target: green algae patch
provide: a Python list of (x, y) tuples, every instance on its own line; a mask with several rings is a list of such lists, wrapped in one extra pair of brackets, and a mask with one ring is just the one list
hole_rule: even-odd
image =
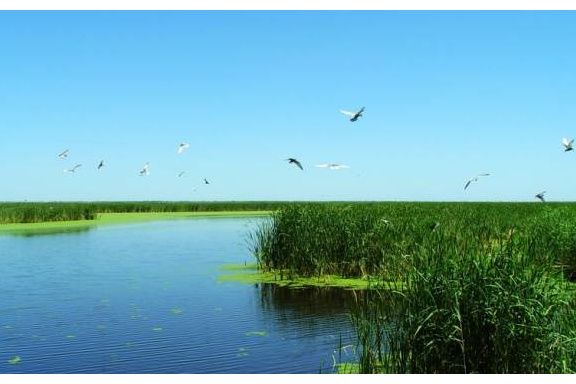
[(156, 332), (160, 332), (164, 330), (163, 329), (162, 327), (153, 327), (152, 330)]
[(145, 212), (113, 213), (101, 213), (97, 215), (96, 219), (92, 220), (56, 221), (29, 223), (0, 224), (0, 234), (4, 234), (26, 236), (47, 235), (61, 233), (70, 233), (88, 231), (94, 227), (104, 225), (123, 224), (164, 220), (207, 218), (231, 218), (254, 217), (263, 217), (272, 215), (272, 211), (213, 211), (211, 212)]
[(268, 333), (265, 331), (253, 331), (249, 332), (246, 332), (245, 336), (257, 336), (261, 337), (268, 336)]
[(346, 278), (339, 276), (331, 275), (327, 275), (316, 277), (297, 277), (287, 278), (287, 273), (260, 271), (256, 264), (248, 264), (242, 265), (232, 264), (223, 266), (219, 269), (223, 272), (218, 277), (218, 281), (223, 282), (235, 282), (247, 284), (268, 283), (295, 288), (301, 288), (313, 286), (320, 287), (337, 287), (354, 290), (369, 289), (384, 284), (391, 284), (397, 289), (402, 289), (403, 284), (400, 282), (388, 282), (378, 278)]
[(180, 308), (173, 308), (170, 310), (171, 314), (176, 315), (181, 315), (184, 311)]
[(21, 363), (22, 360), (20, 356), (15, 356), (8, 360), (8, 364), (15, 365)]

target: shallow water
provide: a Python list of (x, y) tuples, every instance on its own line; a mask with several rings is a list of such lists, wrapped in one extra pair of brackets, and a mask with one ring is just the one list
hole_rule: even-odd
[(351, 326), (347, 314), (351, 293), (336, 289), (318, 288), (295, 290), (263, 284), (251, 285), (217, 281), (223, 264), (254, 262), (247, 244), (247, 235), (263, 218), (212, 218), (208, 219), (175, 220), (96, 227), (86, 231), (35, 236), (0, 235), (0, 373), (306, 373), (331, 372), (334, 360), (351, 358), (351, 346), (337, 352), (339, 347), (353, 344)]

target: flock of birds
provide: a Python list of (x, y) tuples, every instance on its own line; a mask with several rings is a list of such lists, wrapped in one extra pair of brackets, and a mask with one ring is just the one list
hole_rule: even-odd
[[(142, 168), (139, 172), (139, 176), (148, 176), (150, 173), (150, 166), (148, 161)], [(182, 154), (191, 146), (187, 143), (183, 142), (178, 145), (177, 150), (178, 155)], [(58, 158), (62, 160), (66, 160), (71, 150), (67, 149), (58, 154)], [(83, 164), (77, 164), (71, 168), (63, 170), (68, 173), (75, 173)], [(99, 172), (105, 165), (104, 160), (101, 160), (96, 167)], [(205, 178), (203, 178), (203, 183), (207, 185), (211, 183)], [(178, 175), (179, 178), (185, 174), (185, 171), (181, 171)]]
[[(354, 112), (343, 110), (338, 111), (348, 117), (350, 122), (355, 122), (363, 115), (365, 108), (363, 107)], [(343, 164), (331, 163), (317, 164), (315, 167), (333, 170), (341, 170), (351, 168), (348, 166)], [(480, 173), (467, 180), (464, 186), (464, 190), (467, 190), (471, 184), (479, 181), (481, 177), (485, 177), (490, 176), (490, 173)], [(573, 147), (574, 139), (563, 138), (561, 142), (565, 152), (572, 151)], [(298, 159), (289, 157), (286, 161), (290, 164), (293, 164), (301, 170), (305, 170), (302, 164)], [(177, 150), (178, 155), (182, 154), (191, 146), (187, 143), (183, 142), (178, 145)], [(150, 173), (149, 163), (147, 162), (139, 172), (139, 176), (148, 176)], [(542, 202), (546, 202), (544, 196), (547, 191), (542, 191), (533, 196)], [(64, 172), (71, 173), (75, 173), (83, 164), (76, 164), (75, 166), (69, 169), (65, 169)], [(69, 153), (69, 149), (67, 149), (59, 154), (58, 153), (58, 158), (64, 160), (68, 158)], [(99, 172), (105, 165), (104, 160), (101, 160), (96, 168)], [(203, 183), (207, 185), (211, 183), (205, 178), (203, 178)], [(185, 173), (185, 171), (181, 171), (178, 175), (178, 177), (182, 177)]]
[[(343, 114), (347, 116), (352, 123), (358, 120), (358, 118), (362, 117), (365, 109), (363, 106), (362, 108), (355, 112), (352, 112), (344, 110), (338, 110)], [(329, 169), (334, 170), (350, 168), (346, 165), (330, 163), (332, 164), (322, 164), (316, 165), (316, 167)], [(465, 191), (473, 182), (478, 182), (481, 177), (490, 176), (490, 173), (481, 173), (467, 180), (464, 186)], [(563, 138), (561, 142), (565, 152), (572, 151), (573, 147), (574, 139)], [(293, 164), (302, 170), (304, 169), (300, 161), (294, 158), (289, 158), (285, 159), (290, 163), (288, 164)], [(534, 197), (538, 199), (542, 202), (546, 202), (544, 196), (547, 191), (538, 192)]]

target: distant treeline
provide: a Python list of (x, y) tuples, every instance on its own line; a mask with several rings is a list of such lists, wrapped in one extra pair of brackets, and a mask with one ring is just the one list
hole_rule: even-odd
[(256, 201), (252, 202), (177, 202), (147, 201), (145, 202), (8, 202), (0, 203), (0, 224), (15, 223), (29, 223), (55, 221), (84, 220), (91, 220), (96, 219), (99, 213), (127, 213), (174, 212), (204, 212), (227, 211), (270, 211), (279, 209), (284, 206), (293, 204), (289, 202)]

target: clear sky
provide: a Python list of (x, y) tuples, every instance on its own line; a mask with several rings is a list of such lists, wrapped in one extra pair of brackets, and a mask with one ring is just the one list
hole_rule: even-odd
[[(534, 194), (546, 189), (548, 200), (576, 200), (576, 151), (563, 153), (561, 138), (576, 137), (576, 11), (455, 12), (428, 11), (216, 12), (185, 11), (163, 12), (5, 12), (0, 12), (0, 200), (359, 200), (534, 201)], [(365, 113), (356, 123), (349, 122), (339, 109), (356, 110), (364, 105)], [(344, 163), (352, 168), (336, 171), (314, 167), (323, 163)], [(466, 180), (481, 172), (492, 173), (463, 191)], [(304, 172), (284, 160), (292, 156), (302, 161)], [(180, 156), (175, 152), (180, 142), (189, 142), (190, 148)], [(138, 173), (148, 161), (151, 175), (142, 178)], [(66, 161), (56, 156), (65, 149), (71, 150)], [(63, 172), (77, 164), (83, 165), (75, 174)], [(95, 169), (102, 158), (107, 165), (100, 172)]]

